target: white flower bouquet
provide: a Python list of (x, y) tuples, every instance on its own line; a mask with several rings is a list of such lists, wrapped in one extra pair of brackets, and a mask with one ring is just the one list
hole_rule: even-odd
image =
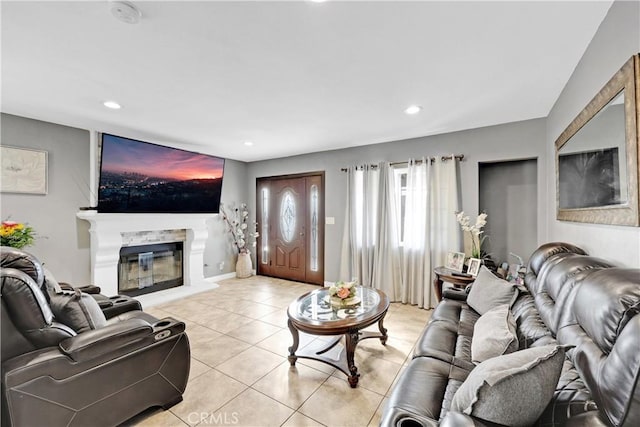
[(482, 234), (485, 232), (481, 229), (487, 224), (487, 214), (483, 212), (477, 218), (475, 224), (471, 225), (469, 216), (465, 216), (463, 211), (457, 213), (456, 218), (461, 227), (464, 232), (468, 232), (470, 234), (472, 245), (472, 250), (471, 257), (482, 259), (481, 246), (487, 236)]

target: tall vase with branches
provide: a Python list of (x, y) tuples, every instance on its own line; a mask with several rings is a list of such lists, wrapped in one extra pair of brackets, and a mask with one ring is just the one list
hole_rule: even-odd
[(249, 221), (249, 213), (247, 204), (243, 203), (238, 207), (227, 208), (221, 203), (220, 210), (222, 217), (233, 240), (233, 244), (238, 251), (238, 258), (236, 264), (236, 277), (241, 278), (246, 278), (252, 276), (252, 264), (250, 254), (249, 245), (256, 247), (256, 239), (259, 235), (256, 229), (258, 223)]
[(256, 239), (259, 235), (256, 222), (249, 222), (249, 211), (246, 203), (239, 204), (239, 207), (227, 207), (221, 203), (220, 210), (222, 217), (233, 240), (233, 244), (240, 253), (250, 253), (249, 246), (256, 247)]

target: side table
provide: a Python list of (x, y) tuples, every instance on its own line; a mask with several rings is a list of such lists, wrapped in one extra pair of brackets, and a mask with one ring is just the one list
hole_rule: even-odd
[(455, 287), (460, 287), (464, 288), (475, 280), (475, 277), (471, 276), (457, 275), (453, 275), (454, 271), (441, 266), (434, 268), (434, 288), (437, 300), (441, 302), (442, 296), (442, 290), (443, 282), (451, 283)]

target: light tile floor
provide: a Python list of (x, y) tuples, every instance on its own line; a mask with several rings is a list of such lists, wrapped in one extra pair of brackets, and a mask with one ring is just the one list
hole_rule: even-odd
[[(192, 356), (189, 380), (183, 401), (166, 411), (152, 409), (128, 421), (126, 426), (192, 426), (227, 425), (252, 427), (267, 426), (301, 427), (306, 426), (377, 426), (390, 389), (409, 359), (416, 341), (432, 312), (414, 306), (392, 303), (384, 322), (389, 338), (385, 347), (376, 339), (363, 340), (356, 349), (356, 365), (361, 375), (357, 389), (350, 388), (344, 374), (328, 365), (307, 359), (298, 359), (295, 367), (290, 366), (287, 358), (292, 339), (287, 326), (287, 308), (289, 303), (304, 293), (319, 287), (310, 285), (259, 276), (246, 279), (230, 279), (220, 282), (219, 288), (145, 310), (158, 318), (170, 316), (186, 322)], [(327, 338), (302, 334), (300, 346), (321, 346)]]

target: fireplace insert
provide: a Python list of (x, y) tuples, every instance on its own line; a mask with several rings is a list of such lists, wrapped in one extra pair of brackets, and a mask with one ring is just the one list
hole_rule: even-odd
[(120, 250), (118, 282), (118, 289), (120, 293), (131, 296), (136, 296), (183, 285), (183, 242), (178, 242), (166, 243), (124, 247)]

